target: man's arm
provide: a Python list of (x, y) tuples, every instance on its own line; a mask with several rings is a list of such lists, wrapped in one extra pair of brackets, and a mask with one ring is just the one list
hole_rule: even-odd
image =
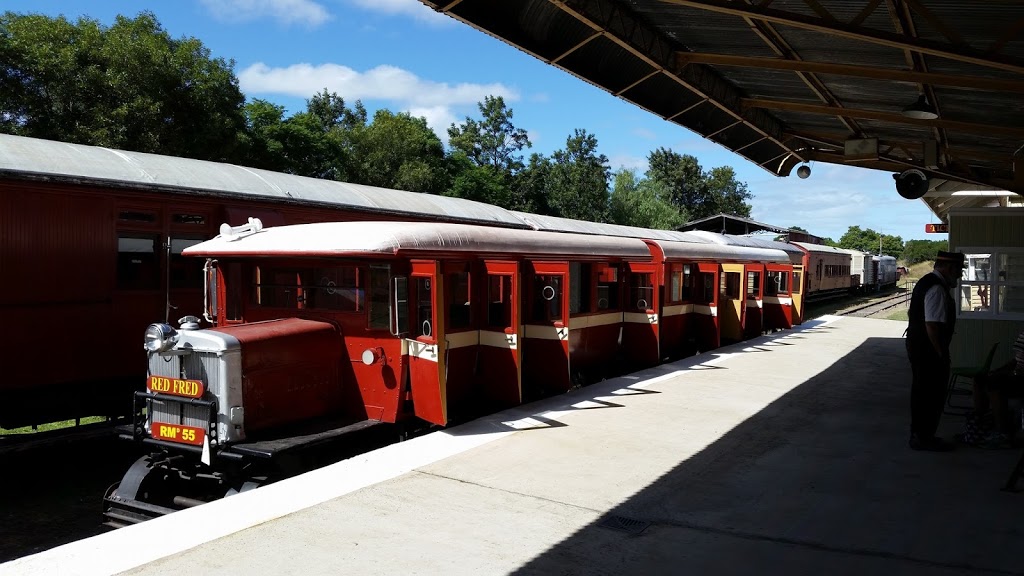
[(946, 356), (946, 352), (941, 342), (941, 333), (942, 323), (938, 322), (925, 322), (926, 331), (930, 342), (937, 356), (941, 358)]

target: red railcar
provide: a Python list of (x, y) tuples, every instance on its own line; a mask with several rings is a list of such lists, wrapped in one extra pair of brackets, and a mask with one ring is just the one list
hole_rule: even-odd
[[(138, 329), (156, 319), (172, 320), (202, 307), (202, 263), (182, 257), (183, 249), (214, 236), (220, 223), (243, 224), (249, 216), (260, 217), (266, 226), (311, 222), (380, 219), (466, 222), (505, 227), (526, 227), (519, 219), (501, 208), (472, 201), (314, 179), (224, 164), (130, 152), (5, 135), (0, 135), (0, 273), (0, 300), (7, 329), (0, 331), (5, 376), (0, 386), (0, 427), (5, 428), (90, 415), (126, 415), (131, 407), (124, 402), (146, 372), (138, 347)], [(61, 361), (54, 361), (54, 347), (59, 348)]]

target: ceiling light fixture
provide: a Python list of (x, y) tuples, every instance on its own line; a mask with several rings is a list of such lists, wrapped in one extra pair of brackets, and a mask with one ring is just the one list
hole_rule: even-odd
[(929, 103), (926, 95), (922, 93), (916, 102), (903, 109), (903, 115), (910, 118), (930, 120), (938, 118), (938, 114), (934, 106)]
[(798, 167), (797, 172), (797, 176), (802, 179), (808, 178), (811, 174), (811, 168), (805, 164)]

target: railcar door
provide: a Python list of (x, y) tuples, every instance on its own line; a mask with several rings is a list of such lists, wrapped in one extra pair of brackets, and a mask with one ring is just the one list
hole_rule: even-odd
[(737, 342), (743, 340), (743, 322), (746, 310), (743, 279), (745, 267), (741, 264), (721, 264), (722, 274), (720, 279), (719, 302), (720, 300), (719, 312), (721, 335), (723, 341)]
[(532, 262), (530, 266), (528, 291), (524, 290), (524, 304), (528, 311), (522, 331), (522, 384), (524, 401), (531, 401), (543, 396), (565, 392), (571, 389), (569, 347), (569, 303), (567, 286), (568, 262)]
[(501, 409), (520, 404), (522, 399), (520, 349), (521, 334), (519, 273), (519, 263), (512, 261), (488, 261), (483, 262), (486, 276), (482, 289), (485, 293), (484, 301), (486, 309), (480, 332), (478, 379), (484, 391), (484, 402), (488, 404), (487, 408)]
[(625, 303), (623, 317), (623, 343), (628, 361), (632, 368), (640, 368), (657, 364), (660, 358), (658, 337), (659, 319), (658, 312), (660, 305), (656, 288), (655, 265), (648, 263), (628, 263), (628, 276), (629, 295)]
[(440, 425), (446, 425), (448, 421), (447, 411), (446, 364), (444, 314), (437, 311), (443, 310), (444, 282), (440, 261), (412, 260), (409, 287), (409, 295), (412, 310), (410, 332), (403, 340), (403, 356), (407, 356), (409, 368), (409, 381), (414, 414), (425, 421)]
[(791, 297), (792, 324), (797, 325), (802, 323), (804, 316), (803, 298), (805, 280), (803, 270), (803, 266), (795, 264), (792, 268)]
[(760, 336), (764, 329), (764, 313), (762, 295), (764, 272), (765, 268), (763, 264), (750, 264), (745, 266), (746, 282), (746, 302), (745, 306), (746, 316), (744, 323), (744, 332), (746, 339)]
[(712, 263), (699, 263), (698, 268), (698, 280), (694, 289), (694, 300), (692, 329), (696, 332), (696, 340), (699, 350), (704, 351), (714, 349), (720, 346), (721, 341), (718, 306), (718, 299), (719, 265)]

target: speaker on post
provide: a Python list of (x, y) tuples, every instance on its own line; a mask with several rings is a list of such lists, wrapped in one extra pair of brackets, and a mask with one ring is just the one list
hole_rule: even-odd
[(919, 169), (910, 169), (898, 174), (893, 175), (897, 192), (904, 198), (913, 200), (921, 198), (928, 192), (929, 182), (927, 175)]

